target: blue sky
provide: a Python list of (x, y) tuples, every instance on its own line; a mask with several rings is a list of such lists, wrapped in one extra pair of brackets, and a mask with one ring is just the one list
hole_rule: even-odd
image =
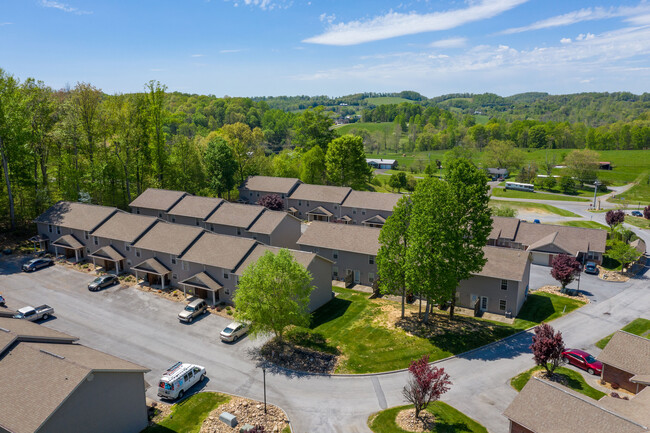
[(194, 93), (237, 96), (288, 95), (341, 95), (369, 91), (381, 92), (416, 90), (429, 97), (455, 92), (493, 92), (504, 96), (527, 91), (543, 91), (555, 94), (594, 91), (630, 91), (636, 93), (650, 92), (650, 1), (516, 0), (415, 0), (411, 1), (267, 0), (106, 0), (0, 0), (0, 67), (22, 79), (34, 77), (55, 88), (87, 81), (109, 93), (140, 91), (149, 79), (159, 80), (171, 90)]

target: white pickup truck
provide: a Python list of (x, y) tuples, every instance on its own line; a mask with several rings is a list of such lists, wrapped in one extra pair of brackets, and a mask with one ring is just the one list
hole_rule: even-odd
[(41, 319), (45, 320), (54, 313), (54, 309), (47, 305), (42, 305), (38, 307), (27, 306), (19, 309), (14, 317), (14, 318), (19, 319), (23, 319), (31, 321), (35, 321)]

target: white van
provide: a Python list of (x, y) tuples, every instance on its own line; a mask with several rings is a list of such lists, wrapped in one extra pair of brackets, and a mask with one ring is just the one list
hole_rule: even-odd
[(178, 362), (166, 370), (160, 380), (157, 394), (159, 397), (172, 400), (173, 399), (182, 398), (186, 391), (190, 389), (194, 385), (202, 381), (206, 374), (205, 368), (201, 366), (187, 363)]

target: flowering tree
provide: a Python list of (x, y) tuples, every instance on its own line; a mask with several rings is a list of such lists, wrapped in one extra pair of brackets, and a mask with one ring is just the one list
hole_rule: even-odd
[(403, 391), (403, 395), (406, 400), (414, 405), (416, 418), (418, 418), (422, 410), (427, 408), (430, 403), (439, 399), (441, 395), (448, 391), (452, 382), (449, 379), (449, 375), (445, 373), (444, 368), (439, 368), (429, 365), (429, 355), (424, 355), (418, 360), (412, 361), (409, 367), (410, 377), (408, 382)]
[(643, 211), (643, 215), (645, 219), (650, 219), (650, 205), (646, 207), (645, 207)]
[(573, 257), (569, 256), (566, 254), (560, 254), (553, 258), (552, 263), (551, 276), (559, 282), (560, 282), (562, 291), (564, 291), (567, 285), (573, 281), (580, 272), (580, 263)]
[(555, 332), (552, 326), (543, 323), (534, 328), (534, 333), (530, 347), (533, 353), (533, 358), (537, 365), (544, 367), (548, 374), (553, 374), (554, 370), (558, 367), (562, 359), (562, 354), (565, 350), (565, 348), (561, 332)]
[(283, 200), (279, 195), (275, 194), (269, 194), (260, 198), (257, 204), (265, 207), (271, 210), (283, 210)]
[(607, 212), (605, 216), (607, 224), (612, 228), (617, 225), (623, 223), (625, 218), (625, 213), (621, 210), (611, 210)]

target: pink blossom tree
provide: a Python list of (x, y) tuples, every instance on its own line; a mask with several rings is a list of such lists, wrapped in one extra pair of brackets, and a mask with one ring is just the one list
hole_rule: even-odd
[(612, 228), (617, 225), (623, 223), (625, 219), (625, 213), (621, 210), (611, 210), (606, 213), (605, 218), (608, 225)]
[(271, 210), (282, 210), (284, 205), (282, 199), (279, 195), (275, 194), (269, 194), (260, 198), (257, 204), (265, 207)]
[(575, 258), (565, 254), (560, 254), (553, 258), (552, 263), (551, 276), (560, 283), (562, 292), (564, 292), (567, 285), (571, 283), (580, 272), (581, 265)]
[(416, 418), (418, 418), (422, 410), (427, 408), (430, 403), (439, 399), (441, 395), (448, 391), (449, 387), (452, 383), (449, 379), (449, 375), (445, 373), (444, 368), (439, 368), (429, 365), (429, 355), (423, 355), (420, 359), (412, 361), (409, 367), (410, 376), (407, 384), (403, 390), (403, 395), (406, 400), (414, 405)]
[(648, 206), (646, 206), (643, 211), (643, 215), (645, 219), (650, 219), (650, 205)]
[(537, 365), (544, 367), (548, 374), (552, 375), (555, 370), (559, 365), (562, 359), (562, 354), (565, 350), (565, 348), (561, 332), (555, 332), (552, 326), (543, 323), (534, 328), (534, 333), (530, 347), (533, 353), (533, 358)]

